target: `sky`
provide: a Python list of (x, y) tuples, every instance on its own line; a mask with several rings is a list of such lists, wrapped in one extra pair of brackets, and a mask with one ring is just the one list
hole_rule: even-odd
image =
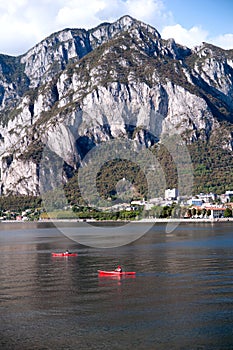
[(233, 49), (233, 0), (159, 0), (38, 0), (0, 0), (0, 22), (1, 26), (0, 35), (0, 53), (16, 56), (25, 53), (31, 48), (46, 37), (55, 32), (67, 28), (82, 28), (89, 29), (94, 27), (103, 22), (112, 22), (124, 15), (130, 15), (135, 18), (151, 25), (156, 28), (164, 39), (174, 38), (177, 43), (187, 46), (191, 48), (205, 42), (211, 43), (226, 49)]

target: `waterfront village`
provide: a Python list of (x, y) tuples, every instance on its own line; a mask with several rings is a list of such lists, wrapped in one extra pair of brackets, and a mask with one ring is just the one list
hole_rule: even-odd
[(68, 205), (58, 208), (54, 211), (45, 210), (43, 206), (35, 208), (29, 208), (22, 210), (14, 211), (6, 210), (1, 212), (0, 221), (43, 221), (52, 219), (84, 221), (93, 220), (144, 220), (167, 219), (171, 218), (178, 219), (193, 219), (212, 220), (216, 221), (223, 220), (231, 220), (233, 211), (233, 191), (227, 191), (223, 194), (219, 195), (212, 193), (201, 193), (191, 197), (180, 197), (177, 188), (165, 189), (164, 198), (155, 198), (148, 200), (142, 199), (129, 202), (122, 202), (110, 207), (102, 208), (99, 210), (94, 210), (88, 207), (73, 205)]

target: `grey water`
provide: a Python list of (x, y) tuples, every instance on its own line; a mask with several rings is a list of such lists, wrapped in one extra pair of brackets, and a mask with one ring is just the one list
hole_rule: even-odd
[[(103, 249), (87, 247), (71, 240), (52, 225), (31, 223), (9, 224), (0, 223), (0, 349), (4, 350), (91, 349), (164, 350), (173, 349), (202, 350), (222, 350), (233, 349), (233, 223), (193, 223), (181, 224), (172, 232), (167, 235), (164, 224), (156, 224), (141, 238), (129, 244), (116, 248)], [(125, 270), (137, 272), (136, 277), (120, 278), (98, 277), (97, 269), (111, 270), (120, 263)], [(79, 253), (77, 257), (52, 257), (51, 253), (67, 250)]]

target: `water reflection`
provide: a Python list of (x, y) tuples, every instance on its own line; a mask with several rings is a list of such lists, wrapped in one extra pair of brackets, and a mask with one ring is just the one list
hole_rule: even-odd
[[(0, 341), (1, 349), (96, 349), (154, 349), (158, 350), (169, 349), (231, 349), (233, 341), (233, 316), (232, 312), (233, 298), (233, 226), (227, 223), (222, 225), (181, 225), (171, 234), (166, 234), (163, 225), (158, 225), (151, 229), (149, 233), (134, 243), (117, 249), (98, 249), (82, 246), (62, 235), (51, 227), (32, 227), (20, 230), (17, 226), (7, 231), (7, 225), (0, 233), (0, 304), (1, 308), (0, 325)], [(98, 276), (97, 269), (110, 270), (120, 263), (125, 270), (137, 271), (137, 276)], [(67, 249), (78, 252), (78, 257), (56, 258), (51, 257), (52, 252)]]

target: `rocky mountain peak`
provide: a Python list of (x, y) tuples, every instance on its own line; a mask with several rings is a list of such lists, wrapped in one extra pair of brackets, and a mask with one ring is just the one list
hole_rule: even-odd
[[(45, 143), (65, 161), (71, 172), (77, 169), (85, 156), (91, 149), (105, 141), (120, 138), (140, 141), (141, 146), (150, 147), (161, 141), (164, 135), (180, 134), (187, 144), (218, 141), (218, 147), (232, 153), (233, 95), (233, 56), (231, 50), (226, 51), (206, 43), (192, 50), (177, 44), (173, 39), (163, 40), (156, 29), (129, 16), (125, 16), (112, 23), (104, 23), (90, 30), (70, 28), (54, 33), (39, 43), (22, 56), (16, 57), (0, 55), (0, 145), (2, 152), (0, 164), (2, 193), (29, 193), (38, 194), (39, 173), (38, 168)], [(224, 129), (224, 138), (217, 137)]]

